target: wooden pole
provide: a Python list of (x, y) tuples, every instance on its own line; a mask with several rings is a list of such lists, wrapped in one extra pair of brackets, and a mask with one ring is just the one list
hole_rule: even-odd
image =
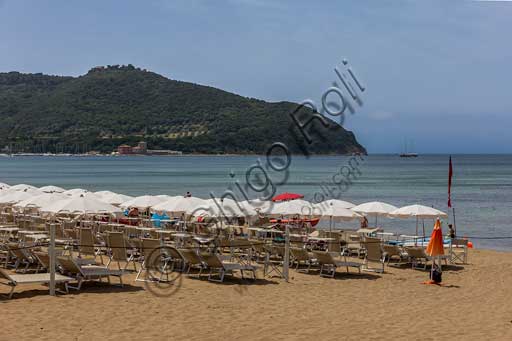
[(453, 218), (454, 232), (456, 238), (457, 236), (456, 220), (455, 215), (455, 209), (454, 207), (452, 208), (453, 212)]
[(289, 255), (290, 251), (289, 249), (290, 239), (289, 232), (289, 228), (288, 224), (285, 224), (285, 250), (283, 268), (283, 276), (286, 282), (289, 282)]
[(55, 241), (55, 230), (56, 224), (54, 223), (50, 223), (50, 243), (49, 248), (50, 264), (50, 294), (51, 296), (55, 296), (55, 273), (56, 269)]

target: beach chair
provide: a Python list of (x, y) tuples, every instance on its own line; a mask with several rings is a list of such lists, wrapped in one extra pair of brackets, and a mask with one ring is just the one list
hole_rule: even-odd
[(348, 255), (357, 254), (358, 257), (361, 257), (361, 255), (364, 251), (364, 249), (361, 244), (361, 236), (357, 234), (351, 234), (348, 236), (348, 240), (344, 248), (343, 253), (344, 254)]
[[(290, 248), (290, 253), (292, 257), (293, 262), (296, 263), (296, 271), (301, 272), (309, 273), (311, 269), (311, 266), (318, 266), (318, 262), (317, 259), (310, 255), (308, 251), (306, 249), (302, 248)], [(303, 270), (299, 270), (299, 267), (301, 263), (305, 265), (307, 265), (307, 269)]]
[[(125, 242), (125, 235), (121, 232), (112, 232), (108, 231), (110, 232), (106, 232), (106, 241), (108, 249), (109, 259), (106, 265), (108, 267), (112, 262), (116, 262), (119, 270), (126, 270), (130, 263), (133, 263), (134, 271), (137, 272), (136, 264), (133, 252), (129, 257), (127, 250)], [(125, 264), (122, 268), (120, 262), (124, 262)]]
[(79, 253), (79, 257), (86, 256), (92, 256), (95, 260), (97, 255), (100, 255), (101, 264), (103, 264), (103, 257), (101, 256), (100, 249), (95, 247), (96, 239), (91, 228), (80, 228), (79, 233), (79, 245), (78, 249)]
[[(14, 293), (15, 288), (19, 285), (24, 284), (46, 284), (46, 285), (50, 283), (50, 273), (30, 274), (19, 274), (11, 275), (6, 271), (0, 268), (0, 278), (7, 282), (0, 281), (0, 283), (11, 287), (11, 290), (7, 296), (10, 300)], [(74, 279), (72, 278), (58, 274), (55, 274), (55, 282), (58, 284), (64, 284), (65, 290), (68, 294), (68, 283)]]
[(405, 250), (408, 256), (411, 263), (412, 268), (415, 269), (419, 269), (426, 270), (428, 261), (432, 259), (425, 253), (425, 249), (422, 247), (405, 247)]
[(10, 253), (13, 257), (15, 259), (14, 268), (17, 273), (21, 266), (22, 268), (21, 273), (26, 273), (29, 269), (30, 266), (37, 266), (38, 262), (31, 254), (28, 249), (21, 244), (13, 243), (8, 243), (7, 246)]
[[(145, 282), (160, 282), (164, 280), (165, 275), (167, 281), (168, 279), (169, 263), (172, 263), (172, 259), (163, 250), (160, 239), (142, 238), (141, 239), (142, 256), (141, 258), (142, 262), (135, 280)], [(159, 273), (158, 277), (154, 276)], [(144, 274), (144, 278), (140, 278)]]
[(38, 262), (38, 268), (36, 269), (36, 273), (40, 271), (41, 270), (45, 270), (45, 271), (49, 270), (50, 266), (50, 258), (48, 254), (48, 253), (40, 251), (34, 251), (32, 253), (35, 258)]
[(357, 268), (359, 273), (361, 272), (361, 268), (362, 264), (355, 262), (351, 262), (344, 260), (334, 258), (331, 253), (324, 251), (313, 251), (313, 256), (317, 259), (320, 266), (320, 276), (334, 278), (336, 271), (338, 267), (345, 267), (348, 274), (349, 270), (349, 267)]
[(57, 256), (57, 262), (64, 274), (68, 275), (78, 282), (76, 287), (68, 286), (79, 291), (84, 281), (98, 280), (101, 282), (105, 277), (110, 285), (110, 276), (118, 277), (121, 287), (123, 286), (122, 277), (124, 270), (114, 270), (110, 269), (105, 266), (91, 265), (82, 265), (77, 262), (78, 261), (70, 256)]
[(468, 240), (464, 239), (452, 239), (450, 245), (449, 249), (450, 257), (450, 262), (455, 264), (458, 260), (459, 261), (463, 264), (467, 264), (468, 248)]
[(394, 265), (402, 264), (407, 258), (407, 254), (397, 245), (386, 244), (382, 244), (382, 247), (384, 252), (384, 256), (387, 261), (388, 266), (393, 258), (398, 258), (398, 262), (394, 263)]
[[(384, 272), (385, 258), (384, 253), (381, 246), (381, 240), (377, 238), (366, 237), (363, 243), (365, 250), (365, 254), (363, 264), (363, 271), (373, 271), (382, 273)], [(370, 268), (369, 265), (370, 262), (375, 262), (380, 264), (380, 268)]]
[(184, 262), (184, 271), (186, 271), (186, 273), (190, 275), (190, 270), (193, 268), (199, 269), (199, 273), (196, 275), (199, 277), (201, 276), (202, 272), (206, 267), (200, 255), (196, 253), (197, 252), (191, 249), (178, 249), (179, 252), (183, 258)]
[(283, 273), (280, 268), (284, 266), (284, 257), (285, 249), (283, 246), (265, 245), (264, 246), (266, 253), (264, 265), (264, 275), (267, 276), (275, 272), (279, 277), (283, 277)]
[[(216, 282), (223, 282), (224, 278), (226, 274), (233, 274), (234, 271), (240, 271), (243, 279), (244, 277), (244, 271), (252, 272), (253, 276), (253, 279), (256, 279), (256, 269), (258, 268), (252, 265), (244, 264), (233, 262), (226, 262), (221, 260), (218, 254), (210, 254), (204, 256), (204, 261), (206, 265), (210, 271), (208, 278), (209, 281)], [(217, 279), (215, 275), (216, 275), (217, 273)]]
[(0, 262), (6, 269), (8, 266), (8, 264), (10, 260), (10, 254), (6, 246), (2, 244), (0, 244)]

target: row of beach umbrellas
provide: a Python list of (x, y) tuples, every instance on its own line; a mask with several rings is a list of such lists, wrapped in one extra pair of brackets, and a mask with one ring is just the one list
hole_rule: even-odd
[(430, 218), (447, 218), (446, 213), (425, 205), (412, 205), (399, 208), (383, 202), (372, 202), (356, 205), (346, 201), (338, 200), (328, 200), (318, 204), (314, 204), (302, 199), (298, 194), (297, 199), (280, 201), (263, 201), (258, 199), (239, 202), (229, 198), (221, 199), (217, 198), (205, 199), (190, 197), (161, 195), (153, 196), (148, 195), (133, 197), (109, 191), (90, 192), (83, 189), (74, 189), (68, 190), (55, 186), (46, 186), (39, 188), (23, 184), (12, 186), (0, 182), (0, 204), (11, 204), (15, 207), (20, 208), (36, 207), (42, 212), (56, 213), (61, 212), (79, 212), (120, 214), (125, 209), (134, 207), (155, 212), (164, 212), (176, 214), (184, 214), (196, 216), (224, 216), (228, 217), (243, 216), (256, 216), (260, 214), (266, 214), (272, 216), (316, 216), (329, 217), (332, 222), (360, 219), (364, 216), (374, 217), (376, 227), (378, 217), (416, 218), (416, 220)]

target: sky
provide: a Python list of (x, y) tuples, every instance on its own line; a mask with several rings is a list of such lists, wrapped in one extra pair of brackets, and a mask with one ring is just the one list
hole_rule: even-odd
[[(472, 1), (384, 1), (229, 0), (121, 1), (48, 1), (0, 0), (0, 72), (14, 71), (76, 76), (84, 74), (93, 66), (113, 64), (132, 64), (172, 78), (216, 87), (245, 96), (272, 101), (302, 101), (310, 98), (321, 108), (323, 95), (329, 87), (338, 86), (355, 111), (351, 114), (346, 109), (343, 125), (353, 132), (370, 153), (401, 153), (407, 140), (408, 150), (420, 153), (512, 153), (512, 99), (510, 84), (512, 80), (512, 2)], [(362, 103), (353, 103), (333, 70), (336, 66), (342, 71), (344, 58), (365, 88), (359, 95)], [(341, 103), (336, 93), (327, 95), (327, 102)]]

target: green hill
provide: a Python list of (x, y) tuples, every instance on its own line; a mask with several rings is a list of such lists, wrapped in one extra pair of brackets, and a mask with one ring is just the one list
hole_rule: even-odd
[[(289, 114), (297, 108), (297, 104), (288, 102), (270, 103), (264, 101), (240, 96), (210, 87), (168, 79), (160, 75), (128, 65), (92, 68), (86, 75), (78, 77), (51, 76), (42, 74), (0, 73), (0, 149), (7, 145), (13, 152), (82, 152), (89, 149), (108, 153), (123, 143), (133, 144), (141, 140), (148, 141), (148, 148), (181, 150), (186, 153), (264, 153), (271, 144), (278, 141), (285, 143), (293, 153), (300, 153), (302, 144), (313, 154), (366, 152), (352, 134), (333, 122), (327, 129), (317, 122), (309, 128), (314, 141), (310, 146), (304, 141), (300, 132), (293, 124)], [(306, 120), (311, 111), (304, 109), (300, 110), (301, 120)]]

